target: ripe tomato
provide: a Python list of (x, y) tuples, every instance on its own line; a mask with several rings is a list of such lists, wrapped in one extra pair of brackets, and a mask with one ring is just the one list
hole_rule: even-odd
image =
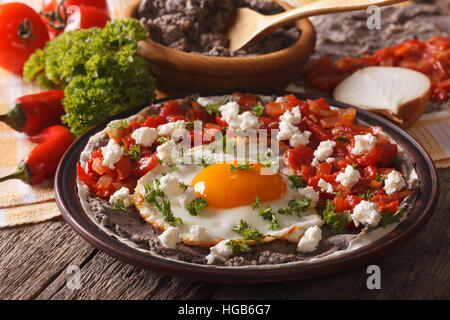
[(109, 15), (103, 10), (98, 8), (92, 7), (83, 7), (69, 6), (67, 10), (68, 14), (68, 17), (64, 31), (64, 32), (74, 30), (86, 29), (95, 27), (103, 28), (110, 19)]
[(33, 52), (37, 49), (43, 48), (45, 44), (49, 39), (47, 29), (39, 14), (26, 4), (20, 3), (8, 3), (0, 5), (0, 33), (2, 36), (0, 40), (0, 66), (16, 74), (21, 75), (23, 70), (23, 66)]
[[(53, 38), (64, 31), (67, 24), (68, 24), (67, 17), (67, 11), (70, 6), (78, 6), (79, 8), (90, 7), (96, 8), (104, 12), (99, 17), (95, 25), (84, 23), (88, 26), (83, 27), (83, 19), (78, 19), (78, 17), (72, 18), (75, 19), (81, 20), (81, 27), (76, 26), (69, 30), (83, 29), (95, 26), (102, 27), (104, 26), (103, 20), (108, 13), (108, 6), (106, 0), (42, 0), (42, 16), (47, 25), (50, 36), (50, 38)], [(92, 10), (88, 10), (90, 14), (83, 14), (86, 15), (93, 15)]]

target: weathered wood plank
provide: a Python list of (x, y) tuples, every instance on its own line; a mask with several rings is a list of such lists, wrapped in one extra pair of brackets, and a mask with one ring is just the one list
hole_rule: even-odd
[(81, 286), (79, 290), (72, 290), (63, 285), (68, 277), (68, 274), (61, 274), (57, 280), (59, 287), (58, 291), (44, 290), (38, 299), (207, 299), (211, 296), (215, 286), (203, 283), (195, 283), (184, 280), (175, 279), (142, 270), (125, 264), (103, 253), (98, 253), (81, 268), (80, 277)]
[(94, 248), (88, 244), (71, 230), (62, 218), (42, 223), (9, 228), (0, 230), (0, 299), (32, 299), (38, 295), (60, 274), (65, 271), (66, 267), (71, 264), (79, 265), (93, 253)]

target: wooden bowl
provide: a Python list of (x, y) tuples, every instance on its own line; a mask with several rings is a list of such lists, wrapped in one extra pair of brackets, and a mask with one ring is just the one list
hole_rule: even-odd
[[(290, 47), (273, 53), (255, 56), (243, 57), (219, 57), (196, 54), (175, 50), (150, 40), (140, 42), (141, 48), (138, 53), (147, 59), (149, 71), (154, 75), (158, 82), (158, 89), (163, 92), (178, 93), (207, 92), (229, 90), (256, 91), (261, 90), (280, 90), (284, 88), (297, 77), (298, 77), (305, 62), (314, 49), (316, 40), (316, 33), (314, 27), (308, 19), (303, 19), (296, 22), (297, 27), (302, 31), (299, 39)], [(134, 0), (126, 7), (121, 16), (125, 18), (136, 18), (141, 0)]]

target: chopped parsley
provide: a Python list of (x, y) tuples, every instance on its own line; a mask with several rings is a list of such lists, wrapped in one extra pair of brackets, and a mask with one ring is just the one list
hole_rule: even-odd
[(403, 215), (405, 211), (404, 209), (401, 209), (396, 212), (397, 213), (392, 213), (391, 211), (387, 211), (382, 214), (381, 217), (381, 224), (383, 227), (384, 228), (390, 224), (394, 223), (399, 222), (399, 220)]
[(359, 194), (359, 197), (364, 200), (369, 201), (373, 198), (374, 194), (374, 192), (370, 189), (369, 189), (363, 194)]
[(264, 107), (259, 101), (258, 104), (256, 106), (252, 107), (252, 113), (256, 115), (256, 116), (260, 116), (264, 115), (264, 111), (265, 111)]
[(177, 222), (181, 224), (183, 223), (182, 219), (179, 217), (175, 218), (171, 209), (171, 205), (169, 200), (163, 199), (160, 202), (156, 201), (155, 204), (156, 209), (159, 211), (165, 221), (169, 223), (170, 226), (175, 226), (175, 222), (176, 224)]
[(258, 212), (258, 216), (260, 216), (265, 220), (269, 220), (270, 222), (269, 230), (275, 230), (279, 228), (280, 228), (280, 226), (270, 206), (268, 206), (268, 207), (264, 209), (260, 209)]
[(354, 170), (358, 170), (359, 168), (358, 164), (357, 163), (353, 163), (355, 164), (352, 164), (352, 167)]
[(185, 191), (187, 190), (189, 186), (183, 182), (181, 180), (179, 183), (180, 188), (184, 191)]
[(203, 197), (197, 197), (196, 199), (191, 202), (191, 204), (187, 205), (186, 208), (190, 215), (197, 216), (201, 211), (202, 210), (207, 207), (207, 199)]
[(254, 228), (253, 229), (248, 225), (246, 221), (240, 220), (231, 230), (236, 232), (242, 236), (242, 241), (235, 240), (231, 240), (225, 243), (233, 248), (233, 254), (237, 254), (241, 252), (250, 252), (251, 248), (248, 241), (254, 241), (260, 244), (260, 238), (264, 235)]
[(288, 178), (292, 185), (292, 187), (296, 189), (305, 187), (305, 184), (303, 182), (303, 176), (299, 175), (289, 175)]
[(140, 160), (141, 156), (141, 154), (140, 145), (134, 145), (128, 150), (124, 150), (124, 154), (129, 157), (130, 157), (131, 160), (136, 162)]
[(384, 182), (385, 179), (384, 176), (380, 175), (377, 171), (375, 180), (378, 182)]
[(124, 201), (121, 199), (119, 199), (115, 201), (113, 205), (113, 210), (119, 210), (124, 211), (126, 212), (127, 210), (124, 204)]
[(153, 184), (147, 185), (144, 186), (145, 192), (145, 200), (149, 203), (153, 203), (156, 201), (156, 197), (164, 197), (164, 193), (160, 188), (160, 183), (158, 179), (154, 179)]
[(261, 205), (261, 201), (259, 197), (255, 197), (255, 202), (252, 203), (252, 208), (253, 210), (260, 207)]
[(331, 200), (327, 200), (326, 208), (325, 209), (322, 214), (323, 216), (324, 221), (330, 226), (337, 230), (337, 231), (342, 232), (350, 221), (351, 221), (351, 218), (350, 211), (345, 211), (337, 213), (335, 213), (336, 206), (333, 204)]
[(210, 115), (214, 115), (219, 113), (219, 104), (215, 103), (211, 104), (209, 104), (204, 107), (206, 112)]
[(157, 140), (158, 143), (162, 144), (168, 142), (168, 139), (165, 137), (159, 137)]
[(240, 164), (236, 166), (234, 165), (230, 165), (230, 167), (229, 171), (232, 172), (239, 170), (239, 171), (251, 169), (253, 165), (254, 164), (249, 163), (249, 161), (247, 160), (242, 164)]
[(341, 136), (340, 136), (336, 138), (336, 140), (344, 143), (351, 143), (351, 140), (345, 137)]
[(301, 200), (295, 199), (290, 200), (288, 204), (288, 207), (278, 209), (278, 213), (281, 214), (286, 214), (291, 215), (295, 212), (298, 216), (302, 212), (309, 208), (312, 202), (311, 199), (306, 198), (306, 199)]
[(112, 128), (113, 129), (118, 129), (122, 128), (127, 129), (129, 126), (129, 124), (127, 120), (119, 120), (121, 121), (116, 121), (109, 124), (108, 123), (108, 127)]

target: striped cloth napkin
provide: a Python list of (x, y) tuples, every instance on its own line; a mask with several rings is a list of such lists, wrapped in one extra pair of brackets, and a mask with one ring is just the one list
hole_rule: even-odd
[[(41, 222), (61, 215), (55, 203), (52, 180), (37, 186), (29, 186), (17, 180), (0, 183), (0, 227), (8, 227), (21, 224)], [(450, 167), (450, 108), (443, 111), (425, 114), (408, 132), (420, 142), (429, 153), (437, 167), (444, 168)], [(27, 140), (26, 135), (14, 131), (0, 122), (0, 177), (14, 172), (17, 164), (36, 145)], [(10, 104), (17, 98), (23, 95), (39, 92), (45, 90), (36, 85), (23, 82), (20, 77), (15, 76), (0, 68), (0, 113), (6, 113)], [(116, 16), (126, 5), (127, 0), (108, 0), (112, 18)], [(40, 0), (23, 1), (39, 10)]]

